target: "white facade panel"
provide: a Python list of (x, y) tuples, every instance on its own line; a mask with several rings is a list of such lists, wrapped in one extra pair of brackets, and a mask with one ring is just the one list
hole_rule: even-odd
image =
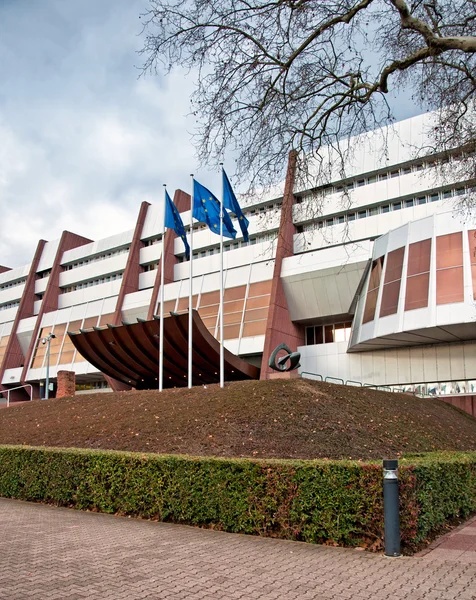
[(64, 252), (61, 260), (61, 264), (71, 263), (89, 257), (129, 245), (132, 241), (134, 230), (130, 230), (96, 241), (92, 242)]
[(40, 260), (37, 268), (37, 272), (41, 272), (52, 268), (58, 249), (60, 240), (59, 239), (50, 242), (46, 242), (45, 246), (44, 246)]
[(164, 206), (164, 199), (156, 201), (158, 202), (147, 207), (147, 212), (141, 234), (141, 239), (145, 239), (154, 237), (162, 233), (163, 228)]
[(48, 284), (49, 279), (49, 275), (48, 277), (44, 277), (35, 281), (35, 294), (40, 294), (45, 292)]
[(60, 309), (75, 305), (83, 304), (106, 297), (117, 296), (119, 292), (121, 284), (120, 279), (99, 285), (94, 286), (68, 293), (61, 294), (58, 299), (58, 305)]
[(20, 300), (23, 294), (25, 287), (24, 283), (23, 285), (18, 285), (4, 289), (5, 290), (0, 290), (0, 304), (6, 303), (14, 301)]
[(12, 321), (15, 319), (17, 311), (18, 311), (18, 306), (16, 307), (10, 308), (8, 309), (0, 310), (0, 323), (3, 323), (7, 322)]
[(3, 273), (0, 273), (0, 286), (6, 283), (20, 279), (26, 278), (29, 273), (31, 265), (29, 264), (20, 267), (11, 269)]
[(162, 254), (162, 243), (157, 243), (140, 249), (140, 256), (139, 260), (140, 264), (145, 264), (158, 261)]
[(142, 290), (149, 288), (153, 288), (154, 286), (157, 275), (157, 270), (153, 270), (139, 274), (139, 289)]
[(60, 287), (67, 287), (79, 282), (88, 281), (92, 279), (107, 275), (124, 271), (127, 263), (128, 255), (126, 252), (103, 260), (92, 262), (84, 266), (64, 271), (60, 273), (59, 282)]

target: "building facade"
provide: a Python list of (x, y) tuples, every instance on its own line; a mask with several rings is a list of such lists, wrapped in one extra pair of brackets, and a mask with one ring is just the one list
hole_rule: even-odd
[[(285, 182), (274, 193), (242, 207), (250, 223), (250, 242), (225, 240), (224, 337), (227, 349), (260, 368), (262, 379), (270, 376), (267, 360), (274, 347), (282, 341), (301, 352), (301, 371), (305, 376), (416, 390), (425, 393), (451, 394), (476, 391), (476, 222), (457, 215), (453, 205), (476, 191), (476, 181), (441, 180), (434, 163), (442, 157), (415, 152), (424, 146), (431, 115), (423, 115), (349, 141), (352, 151), (344, 175), (336, 168), (322, 185), (312, 188), (295, 180), (295, 156), (291, 154)], [(133, 229), (96, 241), (66, 231), (58, 241), (39, 241), (31, 264), (17, 268), (0, 267), (0, 377), (2, 392), (28, 384), (33, 386), (36, 397), (46, 376), (47, 337), (52, 333), (48, 370), (53, 383), (59, 370), (75, 371), (78, 390), (122, 389), (119, 384), (102, 373), (76, 350), (68, 333), (152, 319), (159, 312), (160, 285), (164, 285), (165, 313), (188, 311), (189, 269), (181, 240), (171, 230), (161, 239), (163, 205), (142, 203)], [(219, 337), (219, 238), (199, 223), (194, 224), (193, 303), (209, 333)], [(190, 223), (189, 196), (180, 190), (173, 197), (186, 225)], [(26, 398), (24, 389), (11, 391), (11, 399)], [(165, 279), (160, 281), (160, 260), (164, 257)], [(334, 159), (330, 150), (325, 160), (332, 166)]]

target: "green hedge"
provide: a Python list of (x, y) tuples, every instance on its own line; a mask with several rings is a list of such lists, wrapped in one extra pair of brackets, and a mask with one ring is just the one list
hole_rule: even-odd
[[(296, 461), (200, 458), (92, 450), (0, 446), (0, 496), (50, 503), (78, 508), (216, 528), (227, 531), (270, 536), (317, 543), (335, 543), (343, 545), (370, 544), (383, 538), (382, 464), (350, 461)], [(411, 457), (400, 462), (401, 527), (403, 544), (410, 549), (451, 517), (464, 516), (476, 509), (476, 453), (454, 453)]]

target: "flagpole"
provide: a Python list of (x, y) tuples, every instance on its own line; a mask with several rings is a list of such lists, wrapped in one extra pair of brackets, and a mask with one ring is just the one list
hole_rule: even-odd
[(164, 367), (163, 363), (164, 339), (164, 288), (165, 266), (164, 262), (165, 234), (165, 225), (167, 204), (166, 193), (167, 195), (166, 184), (164, 184), (164, 211), (163, 216), (162, 239), (162, 247), (160, 263), (161, 267), (161, 279), (160, 308), (159, 343), (159, 391), (163, 391), (163, 371)]
[(220, 316), (220, 387), (224, 388), (224, 284), (223, 261), (223, 226), (224, 196), (223, 173), (223, 165), (221, 162), (222, 172), (222, 188), (220, 212), (220, 304), (219, 308)]
[(193, 383), (192, 378), (192, 345), (193, 341), (192, 336), (192, 294), (193, 272), (193, 214), (194, 192), (194, 175), (191, 173), (191, 191), (190, 214), (190, 254), (189, 277), (189, 308), (188, 331), (188, 388), (192, 388)]

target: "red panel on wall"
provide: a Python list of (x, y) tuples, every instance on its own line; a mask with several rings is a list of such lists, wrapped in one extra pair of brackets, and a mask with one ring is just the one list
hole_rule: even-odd
[(428, 305), (429, 279), (431, 248), (431, 239), (426, 239), (409, 245), (407, 277), (405, 301), (405, 310), (410, 310), (427, 307)]

